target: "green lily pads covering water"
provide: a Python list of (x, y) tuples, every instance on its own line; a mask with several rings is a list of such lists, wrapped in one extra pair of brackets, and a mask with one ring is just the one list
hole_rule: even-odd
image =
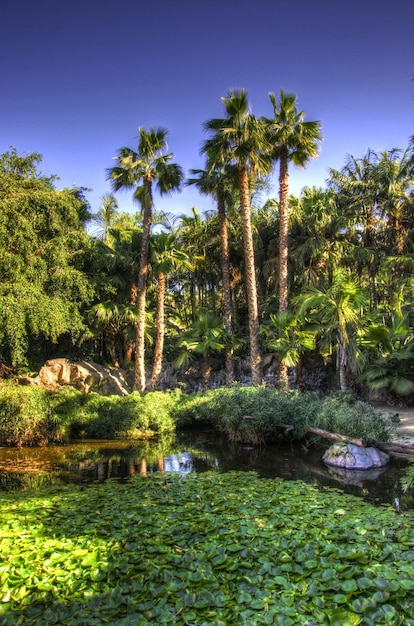
[(199, 626), (327, 624), (340, 626), (367, 625), (414, 625), (414, 559), (413, 514), (397, 515), (391, 507), (377, 508), (334, 490), (319, 490), (303, 483), (261, 478), (252, 473), (235, 472), (224, 474), (160, 474), (148, 478), (136, 477), (123, 485), (111, 481), (82, 490), (75, 487), (44, 490), (39, 494), (1, 495), (0, 556), (0, 626), (83, 625), (142, 626), (164, 624)]

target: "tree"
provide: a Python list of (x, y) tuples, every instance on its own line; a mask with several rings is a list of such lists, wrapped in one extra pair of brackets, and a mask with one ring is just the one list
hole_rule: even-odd
[[(269, 139), (274, 146), (273, 157), (280, 162), (279, 177), (279, 207), (280, 219), (279, 242), (279, 312), (282, 313), (288, 309), (288, 212), (289, 190), (289, 161), (297, 166), (304, 167), (309, 160), (317, 156), (318, 145), (321, 140), (321, 123), (317, 121), (304, 121), (305, 113), (297, 110), (297, 95), (290, 93), (286, 93), (281, 89), (279, 104), (274, 94), (270, 92), (269, 96), (273, 109), (273, 118), (265, 120), (269, 133)], [(281, 363), (279, 374), (282, 383), (286, 388), (288, 385), (287, 372), (287, 364)]]
[[(219, 228), (223, 293), (223, 310), (226, 329), (229, 339), (233, 336), (232, 317), (231, 294), (230, 265), (229, 241), (226, 212), (226, 203), (232, 199), (231, 188), (234, 187), (235, 172), (234, 167), (228, 167), (218, 168), (213, 166), (209, 167), (209, 163), (207, 161), (207, 169), (203, 170), (199, 169), (195, 170), (190, 170), (194, 177), (187, 180), (187, 184), (195, 184), (202, 194), (211, 195), (216, 199)], [(226, 379), (226, 384), (231, 385), (234, 379), (233, 346), (231, 340), (226, 343), (225, 359)]]
[(178, 266), (185, 266), (190, 270), (192, 266), (185, 252), (180, 249), (176, 233), (159, 232), (153, 237), (150, 244), (151, 250), (151, 262), (154, 274), (157, 276), (157, 293), (156, 336), (153, 365), (150, 383), (150, 388), (155, 389), (161, 372), (164, 346), (165, 324), (165, 293), (167, 276), (172, 270)]
[(394, 396), (398, 398), (414, 393), (414, 328), (410, 323), (409, 316), (396, 312), (387, 323), (374, 323), (368, 326), (361, 335), (359, 339), (361, 350), (361, 356), (358, 361), (359, 377), (361, 381), (367, 384), (369, 388), (374, 389), (387, 390), (390, 401)]
[[(289, 311), (276, 314), (270, 314), (268, 321), (261, 326), (261, 331), (263, 335), (264, 344), (269, 351), (275, 353), (280, 362), (282, 362), (288, 367), (296, 367), (298, 372), (302, 354), (307, 350), (312, 350), (314, 347), (314, 334), (308, 329), (302, 328), (299, 320), (297, 316)], [(297, 376), (297, 381), (301, 377)]]
[(336, 363), (341, 391), (347, 391), (347, 369), (349, 365), (354, 370), (356, 365), (357, 333), (362, 325), (362, 313), (367, 304), (366, 293), (355, 284), (344, 272), (338, 271), (334, 274), (333, 284), (329, 287), (320, 289), (310, 288), (298, 297), (298, 314), (300, 318), (314, 328), (318, 346), (324, 356), (329, 356), (336, 350)]
[(140, 126), (137, 151), (125, 146), (120, 149), (116, 158), (117, 165), (107, 170), (108, 177), (115, 192), (124, 189), (134, 189), (133, 199), (140, 203), (143, 216), (143, 228), (140, 257), (140, 262), (137, 286), (137, 302), (138, 316), (136, 337), (134, 389), (144, 393), (146, 386), (145, 363), (145, 329), (146, 307), (146, 285), (148, 270), (149, 244), (152, 223), (153, 199), (153, 185), (161, 195), (168, 194), (175, 190), (179, 190), (183, 177), (182, 167), (174, 163), (169, 163), (173, 157), (173, 153), (167, 153), (167, 131), (163, 128), (154, 128), (147, 131)]
[(21, 157), (13, 150), (0, 156), (0, 360), (17, 368), (26, 365), (37, 366), (45, 357), (45, 347), (50, 352), (51, 345), (65, 340), (74, 346), (86, 328), (82, 316), (83, 307), (91, 301), (94, 289), (86, 274), (86, 257), (91, 246), (91, 241), (85, 230), (86, 223), (92, 217), (81, 189), (64, 189), (56, 191), (53, 185), (53, 177), (44, 177), (36, 169), (42, 157), (36, 153)]
[(212, 353), (219, 353), (223, 351), (225, 347), (225, 326), (222, 318), (210, 312), (199, 310), (197, 318), (191, 327), (187, 330), (179, 341), (177, 346), (182, 349), (175, 362), (178, 367), (188, 364), (193, 354), (200, 354), (202, 357), (203, 373), (203, 387), (207, 390), (211, 372), (210, 357)]
[(112, 193), (104, 193), (101, 198), (101, 206), (95, 218), (99, 228), (99, 234), (103, 234), (103, 239), (105, 243), (109, 243), (109, 236), (110, 230), (113, 225), (115, 220), (118, 215), (118, 204), (116, 199)]
[(260, 385), (262, 381), (262, 369), (259, 339), (259, 320), (254, 249), (251, 220), (250, 181), (260, 176), (266, 176), (270, 174), (272, 163), (270, 153), (270, 145), (267, 140), (265, 123), (251, 114), (246, 91), (243, 89), (230, 91), (227, 97), (221, 98), (224, 104), (227, 117), (222, 119), (210, 119), (204, 125), (205, 131), (209, 133), (211, 137), (202, 145), (202, 153), (206, 155), (211, 167), (221, 168), (228, 163), (235, 166), (237, 172), (241, 209), (245, 265), (245, 275), (247, 294), (249, 325), (250, 354), (252, 385)]

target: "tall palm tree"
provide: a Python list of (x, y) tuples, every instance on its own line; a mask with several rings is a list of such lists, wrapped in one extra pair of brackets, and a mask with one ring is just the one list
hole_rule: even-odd
[(139, 127), (138, 145), (136, 150), (126, 147), (122, 147), (115, 158), (117, 165), (107, 170), (108, 177), (114, 191), (125, 189), (134, 189), (133, 199), (140, 203), (143, 216), (143, 228), (140, 257), (140, 262), (137, 286), (137, 298), (138, 318), (136, 334), (134, 389), (144, 393), (146, 387), (145, 364), (145, 322), (146, 300), (146, 283), (148, 271), (149, 242), (151, 230), (153, 203), (153, 184), (161, 196), (179, 189), (183, 178), (183, 171), (179, 165), (170, 162), (174, 155), (167, 152), (167, 130), (163, 128), (154, 128), (149, 130)]
[(227, 117), (223, 119), (219, 118), (208, 120), (204, 125), (204, 130), (210, 134), (210, 138), (202, 145), (202, 153), (206, 155), (211, 166), (220, 168), (227, 164), (231, 164), (235, 166), (237, 173), (240, 196), (244, 251), (249, 324), (250, 354), (252, 385), (260, 385), (262, 381), (262, 368), (259, 341), (259, 319), (254, 250), (251, 220), (250, 180), (257, 177), (270, 175), (272, 165), (270, 145), (266, 135), (266, 126), (263, 121), (257, 118), (251, 113), (246, 91), (241, 89), (230, 91), (227, 97), (222, 98)]
[(168, 274), (176, 267), (180, 265), (191, 269), (192, 266), (185, 252), (179, 248), (177, 234), (173, 232), (160, 232), (155, 235), (150, 242), (151, 254), (151, 261), (154, 273), (157, 277), (157, 313), (156, 317), (157, 321), (156, 338), (154, 352), (154, 358), (150, 384), (151, 390), (156, 387), (162, 368), (165, 328), (165, 298), (166, 282)]
[[(271, 141), (274, 145), (273, 158), (279, 161), (279, 208), (280, 220), (279, 243), (279, 312), (282, 313), (288, 309), (288, 212), (289, 190), (289, 162), (297, 166), (304, 167), (310, 159), (316, 157), (318, 152), (318, 145), (322, 138), (321, 133), (321, 123), (317, 121), (305, 121), (305, 112), (297, 110), (297, 96), (292, 93), (286, 93), (281, 89), (279, 103), (274, 94), (270, 92), (269, 96), (273, 109), (273, 118), (266, 120)], [(287, 365), (281, 362), (279, 373), (282, 385), (288, 386)]]
[[(209, 164), (207, 162), (207, 169), (203, 170), (199, 169), (190, 171), (194, 177), (187, 180), (187, 184), (195, 184), (202, 194), (213, 196), (217, 202), (217, 210), (219, 225), (219, 230), (221, 257), (221, 263), (223, 290), (223, 310), (226, 329), (229, 338), (233, 336), (232, 319), (231, 292), (230, 267), (229, 241), (226, 211), (226, 204), (232, 196), (231, 191), (231, 187), (234, 182), (234, 176), (235, 172), (234, 168), (221, 168), (213, 167), (209, 168)], [(225, 358), (226, 384), (231, 385), (234, 380), (233, 345), (231, 341), (226, 342)]]

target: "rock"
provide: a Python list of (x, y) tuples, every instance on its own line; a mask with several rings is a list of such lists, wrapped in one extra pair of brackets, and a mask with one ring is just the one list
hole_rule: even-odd
[[(95, 363), (86, 361), (73, 362), (64, 358), (58, 358), (47, 361), (41, 368), (37, 377), (30, 379), (30, 384), (40, 384), (51, 390), (55, 390), (63, 386), (68, 385), (74, 387), (83, 393), (87, 393), (93, 391), (103, 395), (127, 395), (132, 392), (132, 387), (127, 378), (126, 372), (116, 368), (104, 367)], [(27, 376), (20, 384), (28, 384)]]
[(331, 446), (324, 454), (322, 460), (329, 465), (348, 469), (363, 470), (368, 470), (374, 468), (383, 467), (389, 463), (389, 455), (384, 452), (373, 447), (362, 447), (351, 444), (342, 444), (338, 443)]

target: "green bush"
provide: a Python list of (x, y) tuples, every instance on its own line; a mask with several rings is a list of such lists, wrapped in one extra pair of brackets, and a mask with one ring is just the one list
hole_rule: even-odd
[(3, 382), (0, 386), (0, 443), (4, 445), (16, 446), (29, 445), (41, 445), (58, 438), (53, 428), (53, 424), (49, 417), (48, 394), (43, 388), (30, 386), (18, 386), (13, 383)]
[(152, 392), (142, 397), (136, 391), (127, 396), (101, 396), (95, 393), (91, 393), (85, 396), (79, 393), (77, 398), (71, 394), (65, 401), (56, 407), (59, 411), (66, 410), (66, 418), (71, 425), (71, 437), (76, 438), (80, 437), (101, 439), (122, 438), (134, 438), (161, 434), (174, 431), (175, 425), (171, 415), (174, 403), (174, 395), (160, 392)]
[(352, 394), (340, 393), (322, 399), (313, 393), (302, 393), (297, 391), (283, 392), (272, 388), (232, 386), (189, 396), (178, 407), (178, 425), (201, 423), (210, 423), (231, 440), (252, 443), (270, 442), (287, 437), (300, 440), (304, 438), (310, 427), (315, 427), (357, 438), (381, 441), (389, 441), (392, 430), (392, 426), (388, 418), (369, 405), (356, 399)]
[(388, 441), (393, 430), (393, 426), (388, 417), (368, 404), (359, 400), (350, 394), (344, 394), (338, 393), (324, 399), (320, 404), (315, 422), (313, 426), (333, 432), (342, 434), (354, 438), (359, 438), (371, 441)]

